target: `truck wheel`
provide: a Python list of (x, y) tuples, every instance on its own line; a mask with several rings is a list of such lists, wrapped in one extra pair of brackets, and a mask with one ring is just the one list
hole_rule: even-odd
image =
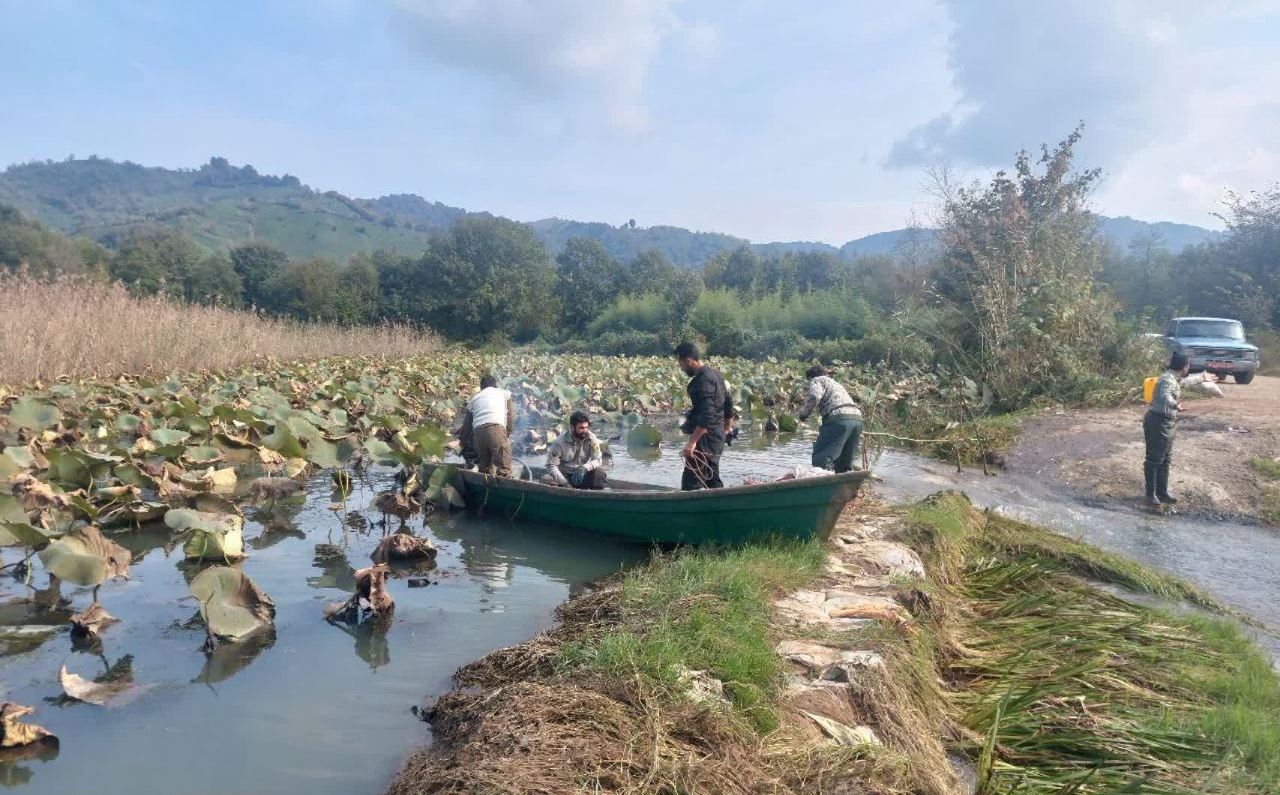
[(1242, 372), (1236, 372), (1234, 375), (1235, 382), (1242, 385), (1250, 383), (1254, 377), (1254, 371), (1246, 371)]

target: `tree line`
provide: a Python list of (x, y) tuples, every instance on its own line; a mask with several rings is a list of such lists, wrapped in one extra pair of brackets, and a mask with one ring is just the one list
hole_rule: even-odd
[(464, 216), (413, 256), (391, 251), (356, 254), (344, 263), (324, 258), (292, 259), (268, 244), (250, 241), (225, 253), (208, 253), (176, 230), (140, 227), (120, 237), (112, 250), (50, 230), (9, 208), (0, 208), (0, 265), (42, 273), (81, 272), (121, 282), (133, 291), (314, 321), (354, 325), (394, 321), (429, 327), (447, 338), (475, 343), (534, 343), (560, 350), (624, 354), (663, 353), (682, 338), (698, 337), (717, 355), (797, 357), (887, 364), (901, 368), (946, 366), (981, 378), (985, 401), (1017, 406), (1041, 394), (1083, 397), (1104, 378), (1131, 365), (1139, 328), (1157, 329), (1168, 316), (1185, 312), (1236, 317), (1271, 340), (1280, 324), (1280, 189), (1228, 200), (1222, 215), (1227, 230), (1219, 240), (1171, 254), (1155, 239), (1138, 240), (1127, 252), (1112, 251), (1099, 233), (1087, 202), (1099, 174), (1073, 167), (1078, 130), (1055, 147), (1018, 155), (1010, 172), (998, 171), (986, 184), (941, 184), (941, 233), (917, 245), (908, 240), (893, 256), (866, 256), (850, 260), (822, 251), (765, 255), (746, 245), (713, 255), (694, 271), (677, 267), (653, 249), (621, 262), (590, 238), (571, 238), (554, 260), (527, 225), (491, 216)]

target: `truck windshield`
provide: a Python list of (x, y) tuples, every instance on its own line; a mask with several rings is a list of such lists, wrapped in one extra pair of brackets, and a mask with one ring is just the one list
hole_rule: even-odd
[(1177, 336), (1182, 337), (1222, 338), (1234, 340), (1244, 340), (1243, 326), (1238, 321), (1226, 320), (1183, 320), (1178, 323)]

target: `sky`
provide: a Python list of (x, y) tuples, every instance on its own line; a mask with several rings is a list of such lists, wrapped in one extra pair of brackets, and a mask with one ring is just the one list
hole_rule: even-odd
[(1101, 213), (1213, 226), (1225, 191), (1263, 190), (1280, 181), (1280, 0), (1207, 3), (1184, 0), (966, 0), (874, 2), (851, 0), (239, 0), (177, 2), (109, 0), (0, 0), (0, 49), (6, 63), (0, 85), (0, 164), (91, 155), (169, 167), (194, 167), (217, 155), (269, 174), (291, 173), (312, 187), (364, 198), (400, 192), (527, 221), (546, 217), (722, 231), (757, 241), (814, 240), (836, 243), (932, 218), (929, 173), (943, 166), (965, 179), (982, 179), (1013, 162), (1016, 151), (1055, 143), (1084, 123), (1077, 164), (1104, 172), (1093, 206)]

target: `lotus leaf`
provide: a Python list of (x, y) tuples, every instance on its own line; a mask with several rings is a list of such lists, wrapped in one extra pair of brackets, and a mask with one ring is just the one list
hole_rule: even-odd
[(183, 461), (192, 464), (208, 464), (221, 461), (225, 457), (222, 451), (214, 447), (208, 446), (196, 446), (187, 448), (181, 457)]
[(112, 702), (123, 703), (135, 698), (147, 689), (134, 684), (132, 672), (132, 656), (126, 655), (102, 675), (91, 681), (68, 671), (66, 665), (61, 666), (59, 673), (59, 681), (65, 694), (70, 698), (94, 705), (105, 706)]
[(117, 416), (114, 422), (115, 428), (122, 433), (136, 433), (139, 429), (143, 422), (142, 418), (135, 414), (125, 413)]
[(191, 536), (184, 545), (184, 554), (187, 559), (194, 560), (208, 559), (212, 560), (239, 558), (244, 556), (243, 535), (243, 517), (235, 514), (221, 514), (181, 508), (168, 510), (164, 517), (165, 525), (178, 532), (190, 531)]
[(778, 415), (777, 419), (779, 430), (783, 432), (795, 432), (798, 427), (798, 420), (792, 415), (783, 413)]
[(274, 602), (239, 568), (224, 566), (213, 566), (201, 572), (189, 583), (191, 592), (201, 604), (201, 613), (211, 634), (230, 641), (238, 641), (273, 623), (275, 612)]
[(420, 426), (405, 434), (406, 438), (411, 442), (426, 456), (443, 457), (445, 452), (444, 448), (447, 435), (445, 431), (437, 425), (431, 424)]
[(10, 426), (35, 431), (40, 431), (57, 425), (62, 420), (62, 412), (54, 405), (46, 401), (28, 397), (23, 397), (13, 404), (8, 415)]
[(399, 461), (390, 445), (378, 439), (369, 439), (364, 442), (364, 448), (369, 454), (374, 463), (385, 465), (397, 465)]
[(64, 581), (85, 586), (96, 586), (109, 577), (127, 577), (132, 555), (127, 549), (103, 536), (97, 526), (83, 527), (50, 542), (38, 555), (47, 570)]
[(29, 468), (35, 465), (35, 458), (28, 447), (16, 446), (9, 446), (4, 448), (3, 453), (17, 466), (24, 469)]
[(105, 610), (99, 602), (95, 601), (83, 611), (72, 615), (69, 620), (72, 626), (71, 633), (74, 637), (94, 637), (98, 635), (101, 629), (110, 624), (118, 621)]
[(626, 439), (628, 447), (657, 447), (661, 444), (662, 438), (661, 432), (653, 426), (645, 424), (635, 426), (628, 431)]
[(306, 449), (306, 459), (319, 468), (332, 468), (340, 465), (337, 446), (322, 437), (318, 436), (307, 441)]
[(0, 704), (0, 748), (14, 748), (47, 742), (57, 743), (57, 738), (47, 730), (37, 725), (24, 723), (21, 719), (35, 711), (32, 707), (25, 706), (6, 701)]
[(159, 428), (151, 431), (149, 435), (151, 440), (158, 445), (167, 447), (180, 445), (190, 438), (191, 434), (189, 432), (170, 428)]
[(278, 453), (285, 458), (300, 458), (305, 456), (305, 450), (287, 422), (277, 421), (272, 433), (261, 439), (263, 446)]

